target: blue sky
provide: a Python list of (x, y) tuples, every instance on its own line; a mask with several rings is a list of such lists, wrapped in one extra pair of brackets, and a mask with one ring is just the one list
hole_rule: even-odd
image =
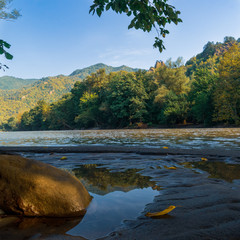
[(155, 64), (156, 60), (161, 60), (165, 61), (169, 58), (175, 59), (180, 56), (186, 61), (191, 57), (202, 51), (203, 46), (209, 41), (218, 41), (222, 42), (225, 36), (234, 36), (236, 39), (240, 37), (240, 0), (171, 0), (170, 3), (180, 10), (183, 22), (178, 25), (169, 25), (170, 34), (166, 37), (165, 42), (166, 50), (161, 54), (152, 46), (154, 42), (155, 32), (147, 33), (135, 30), (128, 30), (127, 28), (130, 21), (128, 17), (110, 12), (104, 13), (101, 18), (88, 14), (90, 5), (92, 4), (92, 0), (13, 0), (12, 6), (15, 7), (21, 11), (22, 17), (12, 22), (0, 21), (0, 28), (1, 38), (9, 42), (12, 46), (9, 52), (15, 56), (11, 62), (1, 57), (1, 61), (11, 68), (5, 72), (1, 71), (0, 76), (8, 75), (25, 78), (38, 78), (63, 74), (68, 75), (76, 69), (83, 68), (100, 62), (114, 66), (127, 65), (131, 67), (135, 67), (148, 69)]

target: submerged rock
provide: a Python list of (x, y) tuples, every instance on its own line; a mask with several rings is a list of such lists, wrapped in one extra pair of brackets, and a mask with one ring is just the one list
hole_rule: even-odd
[(0, 208), (7, 214), (15, 214), (27, 216), (63, 217), (69, 217), (80, 216), (84, 214), (88, 205), (91, 201), (91, 197), (88, 192), (78, 179), (67, 172), (56, 168), (50, 165), (34, 160), (24, 158), (19, 156), (7, 155), (0, 155)]

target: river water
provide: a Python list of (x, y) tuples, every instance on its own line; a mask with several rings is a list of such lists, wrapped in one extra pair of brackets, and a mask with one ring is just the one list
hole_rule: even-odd
[(96, 145), (117, 145), (132, 146), (155, 147), (164, 147), (193, 149), (206, 148), (213, 148), (236, 149), (240, 149), (240, 128), (205, 128), (201, 129), (191, 128), (189, 129), (145, 129), (141, 130), (137, 129), (133, 130), (126, 129), (120, 130), (84, 130), (62, 131), (49, 131), (15, 132), (0, 132), (0, 146), (76, 146), (85, 144)]

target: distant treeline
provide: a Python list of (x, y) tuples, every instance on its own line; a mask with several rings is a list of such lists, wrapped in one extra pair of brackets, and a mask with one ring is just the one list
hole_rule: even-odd
[(224, 125), (240, 126), (240, 40), (236, 40), (232, 37), (225, 37), (224, 43), (216, 43), (210, 42), (205, 45), (203, 52), (192, 58), (184, 66), (180, 57), (176, 62), (169, 60), (165, 63), (161, 62), (157, 62), (155, 67), (150, 69), (150, 71), (140, 71), (131, 73), (123, 71), (107, 74), (104, 69), (99, 70), (87, 77), (82, 82), (76, 82), (70, 93), (64, 95), (59, 101), (49, 104), (43, 101), (39, 101), (36, 107), (25, 113), (18, 119), (11, 118), (1, 127), (6, 130), (34, 130), (67, 129), (103, 128), (145, 127), (158, 126), (175, 126), (179, 124), (200, 124), (205, 126)]

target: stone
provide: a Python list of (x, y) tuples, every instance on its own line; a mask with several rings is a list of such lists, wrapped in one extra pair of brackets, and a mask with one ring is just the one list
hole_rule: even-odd
[(0, 208), (7, 214), (14, 214), (26, 216), (49, 217), (72, 217), (84, 215), (87, 207), (91, 201), (91, 197), (88, 192), (82, 184), (77, 178), (66, 171), (58, 169), (52, 166), (39, 161), (24, 158), (20, 156), (8, 155), (0, 155)]

